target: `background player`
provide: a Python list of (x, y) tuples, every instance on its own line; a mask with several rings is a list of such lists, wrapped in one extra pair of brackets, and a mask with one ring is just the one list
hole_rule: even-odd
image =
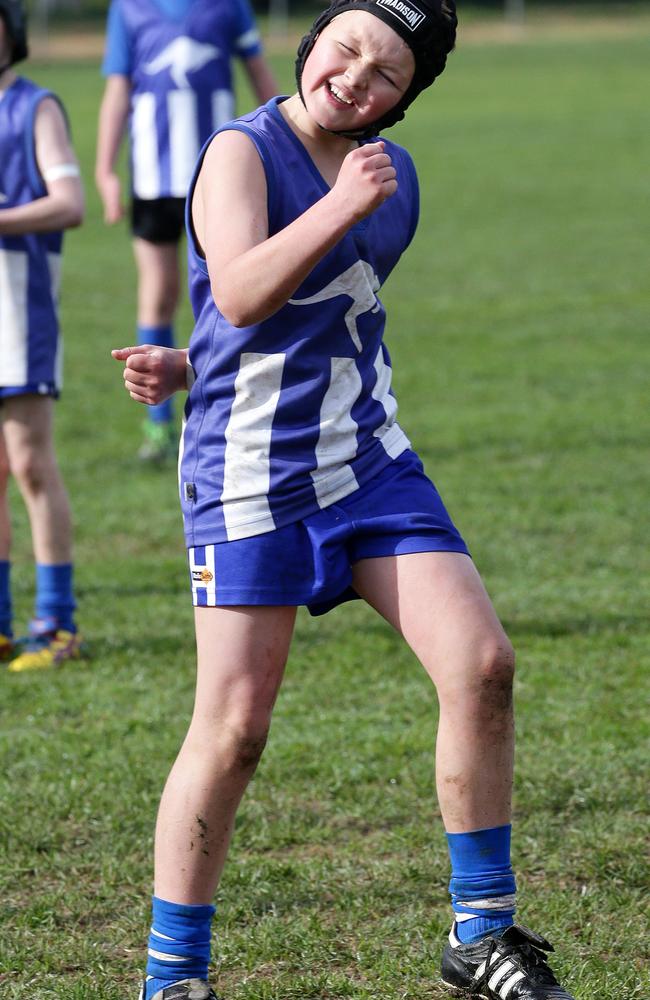
[[(79, 654), (79, 638), (73, 618), (74, 611), (71, 522), (68, 499), (56, 461), (53, 439), (53, 403), (61, 387), (61, 352), (57, 308), (63, 230), (80, 225), (83, 214), (83, 195), (78, 167), (61, 103), (52, 94), (14, 73), (12, 66), (27, 55), (25, 8), (20, 0), (0, 0), (0, 658), (11, 661), (9, 669), (15, 671), (48, 667)], [(16, 648), (13, 637), (9, 571), (10, 523), (7, 494), (9, 475), (14, 475), (28, 510), (36, 565), (36, 606), (27, 641)]]
[[(547, 941), (514, 923), (515, 881), (509, 857), (513, 742), (512, 693), (513, 653), (462, 539), (397, 422), (388, 354), (383, 343), (384, 311), (376, 293), (413, 237), (418, 213), (418, 188), (412, 161), (404, 149), (373, 137), (401, 118), (411, 101), (441, 73), (456, 35), (454, 7), (439, 0), (339, 0), (320, 17), (298, 51), (298, 95), (273, 101), (226, 128), (207, 145), (190, 192), (190, 279), (196, 325), (188, 351), (193, 374), (181, 455), (181, 499), (189, 551), (198, 655), (196, 702), (190, 728), (163, 793), (156, 831), (156, 879), (145, 1000), (214, 997), (206, 982), (213, 897), (230, 842), (237, 807), (264, 747), (299, 604), (318, 614), (356, 595), (363, 598), (403, 635), (436, 686), (440, 707), (436, 760), (437, 789), (452, 861), (451, 895), (455, 919), (443, 957), (442, 979), (467, 995), (502, 1000), (571, 1000), (546, 964)], [(134, 399), (152, 403), (184, 384), (186, 353), (129, 347), (113, 354), (126, 362), (125, 383)]]
[[(106, 223), (116, 223), (123, 215), (119, 178), (115, 166), (124, 132), (129, 119), (132, 197), (131, 224), (138, 277), (137, 342), (169, 346), (174, 342), (173, 322), (179, 298), (180, 278), (177, 246), (183, 229), (184, 200), (199, 150), (212, 131), (233, 117), (235, 113), (231, 61), (233, 56), (240, 57), (258, 101), (265, 101), (279, 91), (262, 54), (260, 38), (247, 0), (111, 0), (103, 71), (107, 78), (100, 114), (95, 179), (103, 202)], [(140, 457), (151, 461), (176, 456), (176, 442), (171, 401), (149, 409)]]

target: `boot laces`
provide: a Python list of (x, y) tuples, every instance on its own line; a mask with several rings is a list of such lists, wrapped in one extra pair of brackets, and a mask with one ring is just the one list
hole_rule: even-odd
[[(504, 943), (499, 939), (494, 939), (490, 942), (485, 961), (485, 970), (481, 977), (476, 981), (477, 988), (488, 989), (488, 981), (493, 975), (498, 965), (508, 958), (519, 959), (530, 982), (544, 985), (558, 985), (556, 978), (547, 963), (544, 951), (527, 942)], [(492, 959), (496, 950), (499, 958)]]

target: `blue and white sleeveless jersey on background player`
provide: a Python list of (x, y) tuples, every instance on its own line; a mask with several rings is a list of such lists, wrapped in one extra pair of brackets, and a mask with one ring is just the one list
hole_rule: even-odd
[[(241, 329), (233, 328), (219, 312), (212, 298), (206, 265), (189, 229), (190, 294), (197, 323), (190, 342), (190, 360), (197, 378), (188, 398), (180, 459), (181, 500), (188, 547), (253, 536), (304, 518), (350, 494), (410, 446), (395, 419), (397, 404), (392, 393), (390, 360), (382, 339), (386, 315), (376, 293), (413, 237), (418, 217), (418, 187), (413, 163), (405, 150), (384, 139), (397, 172), (398, 191), (351, 231), (322, 259), (286, 305), (263, 323)], [(278, 98), (226, 127), (243, 131), (253, 140), (263, 163), (267, 181), (270, 236), (283, 229), (326, 194), (329, 189), (305, 149), (282, 118)]]
[[(57, 395), (61, 385), (62, 354), (57, 311), (63, 232), (51, 232), (18, 236), (0, 236), (0, 397), (28, 393)], [(0, 210), (25, 204), (48, 194), (38, 169), (35, 152), (34, 127), (37, 108), (43, 99), (54, 96), (24, 78), (17, 78), (0, 98)]]
[(132, 188), (137, 198), (185, 197), (200, 149), (211, 133), (234, 116), (234, 103), (231, 60), (234, 55), (246, 58), (261, 52), (260, 38), (247, 0), (113, 0), (109, 13), (106, 53), (102, 69), (105, 75), (119, 74), (129, 77), (132, 86), (130, 120)]

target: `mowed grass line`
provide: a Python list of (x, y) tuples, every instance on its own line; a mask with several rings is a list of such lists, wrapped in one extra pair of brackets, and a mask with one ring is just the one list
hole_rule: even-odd
[[(642, 35), (628, 40), (473, 46), (453, 54), (448, 72), (394, 134), (414, 152), (423, 187), (421, 225), (413, 246), (384, 291), (400, 417), (464, 533), (519, 653), (515, 851), (523, 921), (545, 932), (561, 949), (555, 963), (579, 1000), (640, 1000), (648, 996), (644, 834), (648, 644), (647, 453), (647, 241), (642, 168), (649, 155), (644, 90), (650, 40)], [(127, 236), (103, 227), (91, 183), (95, 120), (102, 85), (95, 66), (35, 66), (33, 74), (62, 94), (70, 112), (89, 190), (88, 221), (67, 243), (63, 311), (67, 349), (67, 388), (57, 412), (59, 449), (75, 511), (80, 612), (92, 659), (53, 675), (5, 677), (1, 702), (0, 846), (2, 850), (0, 995), (8, 1000), (122, 1000), (135, 995), (147, 931), (154, 815), (162, 783), (185, 730), (192, 702), (194, 649), (174, 473), (143, 471), (133, 459), (141, 414), (127, 399), (109, 349), (133, 341), (134, 281)], [(371, 611), (356, 603), (315, 622), (302, 613), (268, 748), (243, 805), (232, 854), (219, 896), (215, 969), (220, 992), (232, 998), (443, 998), (436, 966), (449, 921), (446, 887), (448, 868), (433, 779), (436, 696), (409, 651)], [(25, 516), (14, 494), (16, 606), (22, 625), (31, 611), (32, 579)], [(291, 64), (278, 60), (277, 69), (290, 88)], [(191, 329), (185, 306), (181, 338)]]

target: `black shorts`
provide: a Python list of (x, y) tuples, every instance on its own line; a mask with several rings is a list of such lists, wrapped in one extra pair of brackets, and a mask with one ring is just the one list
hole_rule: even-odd
[(141, 199), (134, 197), (131, 204), (131, 229), (133, 236), (155, 244), (178, 243), (184, 231), (185, 198), (165, 197), (157, 199)]

